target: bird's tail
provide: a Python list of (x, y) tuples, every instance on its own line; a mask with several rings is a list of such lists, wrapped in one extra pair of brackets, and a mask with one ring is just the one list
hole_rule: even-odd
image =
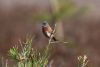
[(54, 41), (58, 41), (54, 36), (53, 39)]

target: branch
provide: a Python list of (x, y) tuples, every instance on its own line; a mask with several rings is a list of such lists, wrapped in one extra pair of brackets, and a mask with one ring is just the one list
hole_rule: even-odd
[(54, 27), (54, 28), (50, 36), (49, 40), (49, 44), (50, 44), (55, 32), (56, 28), (56, 23)]
[(50, 36), (49, 40), (49, 44), (54, 43), (69, 43), (69, 42), (57, 41), (51, 42), (52, 39), (55, 33), (56, 27), (56, 23), (54, 27), (54, 28)]

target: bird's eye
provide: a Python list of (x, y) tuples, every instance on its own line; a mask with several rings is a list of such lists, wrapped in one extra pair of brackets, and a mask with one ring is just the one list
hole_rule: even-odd
[(46, 25), (46, 23), (43, 23), (43, 25)]

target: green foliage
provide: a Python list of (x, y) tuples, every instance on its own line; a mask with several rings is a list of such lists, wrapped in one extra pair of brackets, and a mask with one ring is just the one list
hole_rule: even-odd
[[(17, 63), (18, 67), (43, 67), (47, 66), (49, 57), (51, 55), (47, 55), (49, 54), (49, 49), (47, 49), (45, 48), (43, 52), (42, 50), (42, 52), (36, 49), (33, 49), (32, 46), (32, 39), (26, 39), (26, 42), (24, 43), (21, 43), (21, 40), (20, 42), (21, 46), (22, 44), (21, 50), (20, 52), (17, 46), (16, 46), (10, 49), (9, 51), (9, 55), (12, 59), (17, 60)], [(24, 44), (24, 47), (23, 45)]]
[[(9, 56), (14, 60), (16, 60), (17, 66), (18, 67), (46, 67), (48, 65), (49, 61), (48, 60), (50, 56), (51, 52), (50, 54), (50, 42), (43, 50), (33, 49), (32, 46), (32, 39), (26, 39), (26, 42), (25, 43), (22, 44), (21, 41), (20, 42), (20, 43), (22, 46), (21, 49), (21, 50), (20, 52), (18, 46), (16, 46), (12, 48), (10, 48), (9, 52)], [(78, 67), (86, 67), (87, 63), (88, 63), (88, 59), (86, 55), (82, 55), (84, 56), (79, 56), (77, 57), (78, 61)], [(23, 44), (25, 44), (24, 45), (23, 47)]]
[[(73, 18), (74, 16), (74, 18), (82, 15), (87, 11), (88, 7), (86, 6), (82, 6), (82, 7), (77, 9), (76, 7), (77, 7), (74, 2), (73, 2), (69, 0), (57, 0), (58, 5), (59, 6), (55, 7), (56, 6), (52, 7), (51, 12), (45, 11), (47, 12), (42, 11), (39, 13), (34, 14), (33, 17), (34, 20), (38, 20), (45, 21), (43, 20), (50, 21), (55, 20), (55, 21), (59, 19), (61, 19), (65, 17), (69, 18)], [(58, 10), (54, 12), (54, 8), (55, 9), (58, 8)], [(51, 2), (51, 7), (53, 5)]]
[(12, 58), (17, 60), (19, 55), (18, 48), (16, 47), (14, 47), (9, 50), (9, 54)]

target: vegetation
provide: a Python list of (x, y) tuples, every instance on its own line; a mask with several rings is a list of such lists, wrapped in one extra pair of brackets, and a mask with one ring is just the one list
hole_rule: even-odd
[[(52, 33), (50, 38), (48, 42), (48, 44), (44, 50), (40, 50), (32, 48), (32, 38), (26, 38), (26, 41), (24, 43), (21, 41), (19, 41), (20, 47), (17, 45), (13, 46), (15, 47), (10, 48), (10, 50), (8, 52), (10, 57), (14, 60), (15, 60), (17, 65), (14, 67), (52, 67), (52, 63), (50, 66), (49, 63), (50, 63), (49, 60), (51, 54), (50, 51), (51, 49), (50, 44), (52, 44), (51, 39), (52, 41), (52, 37), (55, 32), (55, 28), (54, 27), (53, 33)], [(82, 14), (83, 14), (83, 13), (87, 8), (85, 6), (78, 10), (75, 9), (75, 4), (67, 0), (58, 0), (58, 2), (59, 4), (60, 2), (59, 7), (55, 7), (51, 9), (53, 9), (60, 8), (56, 11), (55, 9), (54, 12), (49, 13), (48, 11), (47, 13), (43, 12), (43, 13), (34, 15), (34, 19), (37, 20), (42, 20), (53, 21), (57, 21), (57, 20), (62, 18), (66, 16), (67, 17), (69, 18), (74, 16), (78, 16)], [(87, 65), (88, 61), (88, 59), (86, 55), (82, 55), (84, 56), (78, 56), (78, 67), (85, 67)], [(7, 67), (10, 65), (6, 63), (6, 67)]]
[[(52, 44), (51, 40), (52, 41), (52, 38), (55, 32), (55, 27), (48, 42), (48, 44), (44, 50), (40, 50), (40, 51), (37, 49), (32, 48), (32, 38), (26, 38), (26, 41), (24, 42), (19, 41), (21, 47), (20, 49), (17, 45), (14, 47), (10, 48), (10, 50), (8, 52), (10, 57), (14, 60), (15, 60), (17, 65), (14, 67), (52, 67), (52, 63), (49, 62), (50, 54), (51, 56), (50, 50), (51, 46), (50, 48), (50, 44)], [(88, 61), (88, 59), (86, 55), (82, 55), (84, 56), (78, 56), (77, 60), (78, 58), (78, 67), (85, 67), (87, 65)], [(6, 67), (10, 66), (8, 65), (10, 64), (6, 63)], [(55, 43), (57, 42), (52, 42), (54, 43)]]
[[(17, 46), (14, 47), (9, 50), (9, 56), (17, 62), (17, 66), (20, 67), (46, 67), (48, 64), (48, 60), (50, 56), (49, 53), (49, 49), (46, 49), (43, 51), (42, 52), (36, 49), (33, 49), (32, 46), (32, 39), (28, 38), (27, 38), (25, 43), (19, 43), (21, 44), (21, 47), (22, 45), (20, 52)], [(26, 45), (22, 46), (24, 44)]]
[[(12, 59), (16, 61), (16, 66), (14, 65), (13, 67), (52, 67), (52, 62), (51, 65), (49, 61), (50, 55), (50, 49), (47, 49), (51, 46), (47, 45), (47, 46), (42, 52), (36, 49), (33, 49), (32, 46), (32, 39), (27, 39), (26, 42), (27, 43), (23, 46), (22, 47), (20, 52), (17, 46), (16, 46), (10, 49), (9, 51), (9, 55)], [(80, 67), (86, 67), (88, 63), (88, 59), (86, 55), (82, 55), (84, 56), (78, 56), (77, 58), (78, 62), (77, 66)], [(2, 67), (9, 67), (8, 61), (10, 60), (7, 60), (4, 64), (4, 61)], [(4, 65), (6, 66), (3, 66)]]

